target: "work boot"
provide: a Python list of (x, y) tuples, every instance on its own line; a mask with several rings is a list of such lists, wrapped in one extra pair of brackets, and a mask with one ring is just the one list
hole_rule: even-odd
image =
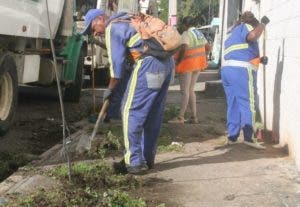
[(147, 161), (148, 170), (149, 169), (153, 169), (154, 167), (154, 161)]
[(237, 139), (236, 141), (229, 140), (231, 139), (226, 139), (225, 141), (225, 145), (233, 145), (238, 144), (238, 143)]
[(142, 164), (138, 166), (129, 166), (128, 165), (127, 170), (129, 174), (138, 175), (142, 175), (146, 173), (149, 169), (147, 165), (146, 164)]
[(168, 121), (168, 123), (177, 124), (184, 124), (185, 121), (187, 121), (183, 118), (185, 117), (179, 116), (177, 117), (176, 117)]
[(257, 141), (256, 139), (252, 139), (250, 140), (244, 140), (244, 144), (248, 146), (252, 147), (256, 149), (266, 149), (266, 148), (265, 146), (261, 145), (262, 143), (261, 142), (257, 142)]

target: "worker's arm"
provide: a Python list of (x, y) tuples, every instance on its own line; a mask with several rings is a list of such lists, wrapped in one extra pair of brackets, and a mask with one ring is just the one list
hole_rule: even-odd
[(260, 25), (259, 23), (257, 27), (256, 27), (250, 32), (249, 33), (247, 37), (247, 41), (249, 42), (253, 42), (257, 40), (261, 35), (263, 32), (265, 28), (265, 25), (260, 23)]
[(113, 92), (113, 91), (118, 83), (119, 80), (115, 78), (110, 78), (109, 84), (107, 89), (104, 91), (103, 96), (103, 102), (108, 99), (109, 101), (112, 96)]
[(108, 87), (110, 90), (113, 90), (116, 86), (119, 80), (115, 78), (110, 78), (109, 84)]
[(262, 34), (264, 30), (266, 25), (270, 22), (269, 18), (265, 16), (263, 16), (261, 20), (261, 23), (257, 24), (259, 25), (257, 26), (250, 32), (249, 33), (247, 37), (247, 41), (250, 42), (256, 41), (261, 35)]

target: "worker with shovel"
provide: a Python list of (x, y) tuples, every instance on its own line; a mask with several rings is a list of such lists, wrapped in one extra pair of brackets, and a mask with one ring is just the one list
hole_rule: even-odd
[(106, 46), (108, 50), (111, 78), (108, 88), (104, 94), (104, 100), (110, 99), (115, 96), (115, 90), (123, 76), (122, 74), (126, 60), (130, 55), (136, 61), (133, 71), (128, 82), (122, 103), (122, 115), (125, 151), (124, 160), (117, 165), (116, 168), (125, 168), (127, 172), (134, 174), (141, 174), (153, 167), (156, 150), (157, 139), (159, 134), (167, 91), (171, 77), (172, 70), (174, 67), (173, 59), (169, 53), (164, 51), (161, 45), (155, 39), (151, 38), (146, 41), (142, 41), (136, 31), (127, 20), (128, 18), (126, 13), (120, 13), (113, 16), (108, 20), (103, 11), (96, 9), (92, 9), (86, 15), (86, 26), (83, 34), (91, 32), (95, 35), (106, 35)]
[(230, 32), (225, 42), (224, 61), (221, 72), (223, 86), (226, 94), (227, 104), (227, 125), (228, 137), (227, 144), (232, 144), (237, 143), (241, 127), (243, 129), (244, 137), (244, 143), (249, 146), (259, 149), (263, 149), (266, 148), (259, 143), (254, 137), (254, 133), (256, 129), (255, 117), (256, 115), (257, 103), (257, 88), (256, 84), (258, 64), (261, 62), (266, 65), (266, 57), (260, 58), (259, 53), (258, 39), (264, 31), (265, 27), (269, 22), (269, 19), (265, 16), (261, 19), (261, 23), (257, 20), (251, 12), (248, 11), (243, 13), (240, 19)]

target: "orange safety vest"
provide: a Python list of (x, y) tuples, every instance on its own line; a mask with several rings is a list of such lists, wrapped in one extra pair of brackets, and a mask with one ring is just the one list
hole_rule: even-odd
[[(207, 63), (205, 48), (204, 44), (203, 46), (200, 46), (192, 48), (187, 49), (184, 54), (184, 58), (182, 60), (176, 67), (176, 71), (177, 73), (181, 73), (195, 71), (201, 71), (205, 70), (208, 64)], [(176, 55), (175, 58), (176, 60)]]

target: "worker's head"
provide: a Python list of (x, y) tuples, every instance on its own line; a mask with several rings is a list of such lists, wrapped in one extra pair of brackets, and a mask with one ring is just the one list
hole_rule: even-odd
[(102, 35), (105, 33), (106, 21), (106, 16), (104, 10), (100, 9), (91, 9), (86, 13), (85, 18), (85, 27), (81, 34), (86, 35), (92, 34), (96, 36), (97, 35)]
[(182, 23), (182, 24), (184, 28), (182, 29), (186, 30), (191, 27), (195, 26), (195, 20), (194, 18), (190, 16), (187, 16), (183, 18)]
[(244, 23), (249, 24), (254, 27), (256, 27), (259, 23), (259, 22), (255, 17), (253, 13), (249, 11), (247, 11), (243, 13), (240, 18), (240, 21)]

